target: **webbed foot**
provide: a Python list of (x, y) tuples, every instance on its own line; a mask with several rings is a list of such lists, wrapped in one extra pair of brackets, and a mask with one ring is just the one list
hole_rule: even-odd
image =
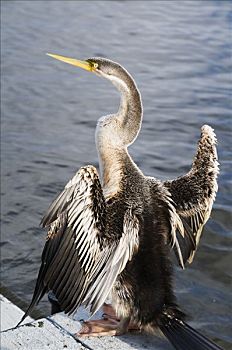
[(103, 316), (102, 314), (103, 319), (98, 320), (84, 321), (81, 330), (75, 335), (79, 337), (96, 336), (106, 336), (121, 335), (126, 333), (129, 331), (140, 331), (140, 327), (136, 324), (130, 321), (129, 317), (120, 320), (116, 315), (115, 311), (111, 304), (104, 303), (103, 308), (102, 306), (103, 312)]
[(100, 320), (95, 320), (87, 321), (83, 322), (81, 330), (76, 335), (77, 337), (96, 336), (107, 336), (120, 335), (126, 333), (129, 322), (127, 319), (123, 322), (112, 319), (102, 319)]

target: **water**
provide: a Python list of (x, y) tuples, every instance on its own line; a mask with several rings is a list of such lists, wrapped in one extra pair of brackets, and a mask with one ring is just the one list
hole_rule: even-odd
[[(163, 179), (174, 178), (188, 171), (195, 151), (202, 124), (210, 124), (217, 132), (220, 166), (219, 189), (211, 220), (207, 223), (198, 253), (193, 264), (183, 272), (176, 270), (176, 289), (180, 304), (192, 315), (196, 326), (228, 349), (232, 344), (231, 329), (231, 225), (232, 221), (231, 206), (231, 101), (232, 3), (228, 1), (117, 1), (113, 2), (103, 1), (84, 2), (70, 1), (2, 1), (2, 213), (2, 280), (5, 295), (10, 292), (27, 303), (31, 299), (45, 236), (44, 231), (39, 228), (40, 219), (51, 201), (79, 167), (88, 164), (98, 165), (97, 155), (94, 142), (94, 130), (97, 118), (117, 110), (119, 99), (118, 94), (110, 83), (81, 70), (49, 58), (45, 53), (50, 52), (82, 59), (93, 56), (105, 56), (123, 64), (135, 78), (142, 95), (144, 107), (144, 120), (141, 132), (135, 144), (129, 148), (131, 154), (144, 173)], [(45, 298), (38, 307), (41, 312), (49, 313), (49, 306)]]

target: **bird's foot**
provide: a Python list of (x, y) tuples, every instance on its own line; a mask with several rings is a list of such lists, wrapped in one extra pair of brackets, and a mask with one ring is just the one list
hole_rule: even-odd
[(116, 320), (110, 319), (102, 319), (100, 320), (95, 320), (87, 321), (83, 322), (81, 330), (75, 335), (78, 337), (82, 337), (93, 336), (91, 337), (98, 336), (108, 336), (119, 335), (125, 333), (127, 330), (127, 326), (125, 330), (120, 326), (120, 322)]
[(111, 305), (104, 303), (103, 308), (103, 316), (102, 314), (103, 319), (99, 320), (95, 320), (87, 321), (83, 322), (81, 330), (76, 335), (77, 337), (98, 336), (107, 336), (120, 335), (124, 334), (128, 331), (140, 331), (140, 327), (132, 322), (130, 322), (130, 318), (127, 318), (120, 320), (117, 317), (115, 311)]

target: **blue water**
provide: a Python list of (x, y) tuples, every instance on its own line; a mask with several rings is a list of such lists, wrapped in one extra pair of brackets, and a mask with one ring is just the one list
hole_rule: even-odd
[[(101, 55), (119, 62), (128, 69), (135, 79), (141, 92), (144, 106), (144, 118), (142, 130), (137, 140), (130, 148), (130, 152), (136, 162), (146, 174), (162, 179), (174, 178), (188, 171), (194, 154), (202, 125), (209, 124), (214, 128), (218, 139), (218, 151), (220, 164), (219, 190), (210, 221), (206, 225), (200, 248), (192, 265), (184, 271), (176, 270), (176, 290), (180, 305), (190, 314), (197, 327), (229, 350), (232, 342), (231, 329), (231, 238), (232, 216), (231, 164), (232, 106), (231, 90), (232, 76), (232, 1), (53, 1), (2, 1), (2, 11), (2, 182), (2, 281), (5, 291), (9, 290), (26, 302), (30, 300), (40, 262), (41, 252), (44, 244), (45, 232), (39, 228), (39, 222), (48, 205), (79, 167), (88, 164), (98, 165), (94, 136), (96, 122), (99, 117), (117, 111), (119, 95), (110, 83), (84, 71), (51, 59), (45, 53), (50, 52), (82, 59)], [(45, 298), (38, 307), (42, 312), (49, 313), (49, 306)]]

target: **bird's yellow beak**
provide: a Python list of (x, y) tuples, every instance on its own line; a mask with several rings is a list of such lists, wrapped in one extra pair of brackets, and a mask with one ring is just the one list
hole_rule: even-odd
[(56, 59), (72, 65), (82, 68), (88, 71), (95, 71), (97, 67), (95, 64), (89, 61), (83, 61), (75, 59), (62, 56), (54, 54), (47, 53), (47, 55), (52, 57)]

